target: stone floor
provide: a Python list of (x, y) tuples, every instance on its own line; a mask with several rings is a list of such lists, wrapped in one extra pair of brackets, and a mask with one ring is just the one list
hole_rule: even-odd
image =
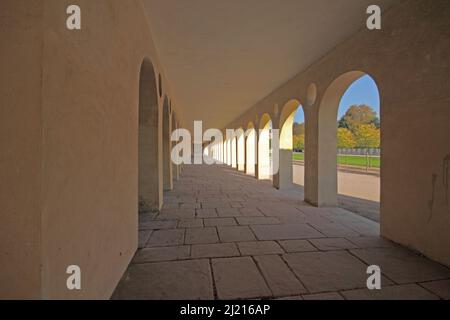
[[(379, 224), (340, 208), (314, 208), (301, 201), (301, 190), (295, 189), (281, 192), (272, 188), (269, 182), (260, 181), (224, 166), (188, 166), (172, 192), (166, 193), (164, 209), (158, 214), (141, 215), (139, 236), (140, 248), (113, 295), (113, 299), (304, 299), (450, 299), (450, 269), (415, 254), (379, 237)], [(366, 289), (367, 267), (373, 264), (380, 265), (382, 272), (382, 290), (372, 291)]]

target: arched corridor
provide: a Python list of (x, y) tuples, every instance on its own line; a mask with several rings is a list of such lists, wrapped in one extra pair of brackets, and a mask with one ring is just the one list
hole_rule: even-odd
[[(291, 299), (450, 299), (450, 181), (450, 77), (450, 2), (446, 0), (412, 0), (284, 1), (202, 1), (196, 4), (179, 0), (81, 1), (70, 6), (64, 1), (1, 0), (0, 5), (0, 40), (2, 51), (0, 85), (0, 299), (74, 300), (95, 299)], [(368, 290), (368, 268), (378, 266), (382, 289)]]

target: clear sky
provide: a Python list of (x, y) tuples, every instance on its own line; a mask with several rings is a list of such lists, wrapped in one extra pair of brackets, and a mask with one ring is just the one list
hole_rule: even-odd
[[(366, 75), (354, 82), (347, 90), (342, 98), (339, 106), (338, 115), (337, 119), (340, 119), (345, 113), (351, 105), (358, 105), (365, 104), (373, 108), (376, 112), (379, 118), (380, 116), (380, 105), (379, 94), (378, 89), (374, 81), (370, 76)], [(304, 116), (303, 112), (301, 108), (299, 108), (296, 114), (295, 118), (295, 122), (302, 123), (304, 122)]]

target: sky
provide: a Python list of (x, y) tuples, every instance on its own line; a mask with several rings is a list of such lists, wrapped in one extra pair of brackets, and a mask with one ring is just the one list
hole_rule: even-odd
[[(379, 118), (380, 116), (380, 105), (379, 94), (378, 89), (374, 81), (370, 76), (366, 75), (357, 80), (353, 83), (349, 87), (343, 96), (340, 102), (337, 119), (340, 119), (345, 113), (351, 105), (358, 105), (365, 104), (373, 108), (376, 112)], [(299, 108), (295, 116), (295, 122), (302, 123), (304, 122), (304, 116), (303, 112), (301, 108)]]

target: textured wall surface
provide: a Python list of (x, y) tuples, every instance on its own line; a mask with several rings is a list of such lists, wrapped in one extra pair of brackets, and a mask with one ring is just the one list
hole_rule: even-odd
[[(1, 161), (2, 187), (1, 216), (1, 296), (41, 298), (109, 298), (136, 250), (138, 222), (138, 130), (139, 74), (142, 61), (146, 56), (153, 62), (156, 79), (162, 73), (162, 97), (172, 95), (159, 63), (146, 17), (140, 1), (104, 0), (91, 1), (81, 0), (77, 3), (82, 9), (82, 31), (69, 31), (66, 27), (66, 9), (71, 2), (57, 0), (15, 1), (1, 2), (2, 21), (6, 19), (1, 28), (2, 46)], [(66, 287), (66, 267), (74, 264), (80, 266), (82, 271), (82, 291), (68, 291)], [(162, 115), (162, 98), (158, 96), (159, 114)], [(159, 168), (160, 186), (162, 192), (162, 168)], [(163, 120), (161, 116), (158, 120), (160, 129)]]
[(40, 296), (40, 223), (41, 163), (41, 140), (42, 128), (41, 113), (42, 101), (41, 97), (42, 75), (42, 37), (43, 5), (42, 1), (6, 0), (0, 2), (1, 21), (0, 30), (0, 100), (0, 252), (0, 297), (9, 298), (17, 297), (32, 298)]

